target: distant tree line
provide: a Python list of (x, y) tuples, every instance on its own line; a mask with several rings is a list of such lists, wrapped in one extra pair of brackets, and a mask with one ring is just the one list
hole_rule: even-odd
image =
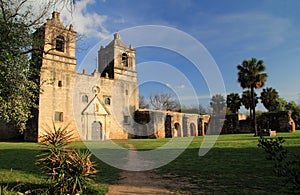
[(145, 109), (163, 110), (167, 110), (177, 112), (189, 113), (200, 114), (204, 114), (208, 113), (208, 109), (207, 109), (203, 106), (201, 104), (197, 105), (186, 105), (180, 104), (178, 100), (172, 95), (165, 92), (154, 92), (156, 93), (151, 93), (148, 102), (144, 96), (139, 96), (139, 108)]
[(250, 110), (250, 119), (253, 120), (253, 127), (255, 130), (255, 135), (257, 135), (256, 115), (257, 113), (255, 109), (259, 101), (263, 104), (263, 105), (269, 112), (288, 111), (292, 111), (292, 117), (296, 124), (300, 126), (300, 105), (298, 105), (293, 101), (288, 102), (283, 98), (280, 97), (278, 92), (274, 88), (270, 87), (263, 88), (259, 96), (255, 93), (255, 89), (262, 88), (265, 83), (268, 75), (264, 72), (266, 69), (262, 60), (258, 60), (254, 58), (250, 58), (252, 59), (242, 61), (242, 64), (237, 66), (238, 71), (238, 81), (243, 88), (248, 90), (243, 91), (241, 95), (237, 93), (232, 93), (228, 94), (226, 98), (226, 103), (224, 98), (220, 93), (212, 96), (210, 104), (213, 110), (213, 113), (217, 113), (221, 111), (229, 113), (238, 113), (239, 109), (243, 106), (248, 110)]

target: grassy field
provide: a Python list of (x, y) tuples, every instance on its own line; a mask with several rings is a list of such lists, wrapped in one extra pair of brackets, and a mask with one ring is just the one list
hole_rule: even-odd
[[(258, 139), (251, 134), (242, 134), (238, 135), (221, 135), (212, 149), (204, 157), (199, 157), (197, 153), (204, 137), (195, 137), (189, 147), (176, 159), (170, 163), (156, 170), (161, 176), (167, 179), (183, 180), (188, 181), (198, 188), (188, 188), (183, 185), (181, 191), (195, 194), (201, 192), (205, 193), (266, 194), (278, 194), (288, 193), (288, 189), (283, 179), (275, 176), (273, 172), (273, 164), (265, 159), (265, 154), (263, 150), (257, 147)], [(41, 148), (39, 144), (34, 143), (0, 142), (0, 185), (9, 187), (18, 186), (25, 188), (37, 188), (42, 186), (47, 182), (39, 170), (34, 164), (37, 155)], [(98, 163), (98, 168), (100, 171), (95, 178), (94, 190), (99, 194), (106, 192), (107, 186), (117, 181), (119, 170), (108, 165), (95, 158), (92, 159)], [(169, 139), (156, 139), (132, 140), (117, 141), (120, 145), (125, 146), (129, 143), (139, 150), (150, 150), (158, 147), (169, 141)], [(289, 151), (296, 154), (300, 154), (300, 132), (294, 133), (281, 133), (277, 135), (285, 137), (286, 142), (284, 145)], [(81, 142), (77, 142), (72, 146), (83, 149), (86, 147)]]
[[(19, 191), (23, 192), (29, 189), (35, 189), (43, 187), (48, 182), (39, 169), (40, 168), (35, 165), (36, 157), (39, 153), (41, 149), (40, 145), (36, 143), (16, 142), (0, 142), (0, 186), (8, 186), (8, 190), (14, 188), (14, 191)], [(98, 159), (92, 156), (92, 160), (97, 163), (97, 168), (100, 172), (93, 178), (95, 182), (92, 187), (91, 191), (87, 192), (87, 194), (105, 194), (109, 185), (117, 180), (119, 176), (119, 170), (106, 164), (102, 162)], [(83, 143), (79, 142), (75, 142), (71, 146), (81, 149), (86, 149)]]

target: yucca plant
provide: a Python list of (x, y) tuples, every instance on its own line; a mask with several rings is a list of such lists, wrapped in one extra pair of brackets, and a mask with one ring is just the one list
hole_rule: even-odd
[(52, 180), (53, 184), (49, 190), (49, 194), (74, 194), (79, 193), (86, 189), (90, 181), (89, 176), (93, 175), (98, 171), (94, 168), (96, 164), (90, 161), (91, 153), (87, 150), (82, 152), (76, 149), (72, 149), (68, 147), (72, 137), (72, 131), (68, 131), (68, 126), (64, 127), (57, 128), (53, 125), (54, 127), (52, 131), (49, 130), (45, 131), (45, 135), (41, 136), (41, 143), (45, 146), (42, 152), (38, 157), (37, 163), (41, 168), (47, 175), (50, 180)]

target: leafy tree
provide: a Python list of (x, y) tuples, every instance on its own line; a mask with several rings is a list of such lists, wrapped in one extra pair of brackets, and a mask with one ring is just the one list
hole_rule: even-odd
[(253, 127), (255, 132), (255, 136), (257, 136), (258, 135), (256, 121), (255, 109), (256, 105), (255, 103), (256, 101), (254, 94), (255, 94), (254, 90), (263, 87), (265, 82), (267, 78), (267, 74), (265, 73), (264, 72), (266, 68), (262, 60), (258, 60), (255, 58), (250, 58), (252, 59), (242, 61), (242, 64), (237, 66), (238, 71), (238, 81), (243, 89), (246, 88), (250, 89), (251, 99), (251, 103), (253, 110)]
[(291, 101), (287, 103), (286, 102), (285, 108), (286, 110), (290, 110), (293, 111), (297, 106), (296, 102), (295, 101)]
[(225, 113), (226, 104), (225, 101), (224, 97), (220, 94), (215, 94), (217, 95), (212, 96), (211, 103), (210, 101), (210, 106), (211, 106), (213, 110), (213, 114), (218, 115), (224, 113)]
[(298, 105), (293, 101), (290, 102), (285, 105), (285, 109), (291, 111), (292, 111), (292, 118), (296, 124), (298, 126), (300, 123), (300, 105)]
[[(75, 1), (71, 0), (64, 1), (56, 0), (50, 0), (43, 4), (44, 6), (38, 12), (34, 14), (31, 9), (30, 4), (33, 1), (25, 0), (0, 0), (0, 35), (1, 33), (0, 40), (0, 120), (9, 123), (13, 125), (22, 132), (26, 129), (26, 123), (32, 116), (32, 112), (33, 108), (37, 108), (37, 100), (39, 93), (39, 82), (38, 78), (39, 74), (39, 68), (31, 58), (32, 52), (40, 47), (41, 41), (33, 39), (33, 33), (42, 23), (50, 10), (59, 2), (67, 3), (67, 5), (73, 6)], [(35, 44), (35, 48), (31, 47)]]
[(200, 104), (199, 105), (199, 114), (204, 114), (208, 113), (207, 109), (203, 106)]
[(276, 109), (277, 104), (277, 100), (279, 97), (278, 93), (275, 89), (267, 87), (266, 89), (265, 87), (261, 93), (261, 98), (260, 96), (261, 102), (264, 106), (269, 112), (271, 111), (275, 111)]
[(181, 112), (186, 113), (202, 114), (207, 113), (206, 109), (200, 104), (198, 105), (200, 106), (194, 105), (189, 106), (183, 105), (181, 107)]
[(238, 93), (232, 93), (228, 94), (226, 99), (227, 109), (228, 107), (232, 114), (233, 113), (237, 113), (241, 106), (242, 105), (241, 100), (241, 99)]
[(285, 111), (286, 109), (286, 107), (288, 103), (284, 98), (278, 97), (276, 103), (276, 107), (274, 111)]
[(167, 110), (176, 111), (180, 111), (180, 105), (178, 101), (171, 95), (167, 93), (163, 92), (159, 93), (152, 93), (150, 96), (150, 103), (153, 108), (157, 110)]
[(293, 194), (299, 194), (300, 192), (300, 160), (299, 156), (295, 154), (291, 154), (287, 149), (282, 146), (285, 141), (283, 137), (272, 138), (268, 138), (260, 137), (258, 145), (258, 147), (261, 147), (267, 154), (266, 159), (274, 162), (274, 170), (277, 175), (286, 179), (286, 184), (291, 187), (291, 192), (293, 192)]
[(1, 26), (0, 31), (1, 34), (0, 39), (0, 111), (0, 119), (12, 124), (21, 131), (25, 130), (27, 121), (31, 116), (31, 108), (36, 106), (35, 101), (37, 98), (38, 85), (36, 81), (32, 80), (36, 71), (32, 70), (32, 66), (29, 55), (32, 43), (33, 42), (30, 27), (34, 27), (35, 23), (27, 20), (32, 16), (29, 9), (24, 12), (19, 11), (22, 7), (19, 1), (6, 1), (0, 0), (1, 11), (0, 22)]
[[(243, 92), (242, 95), (241, 101), (245, 108), (248, 110), (250, 109), (250, 118), (252, 118), (253, 114), (253, 107), (251, 98), (251, 94), (250, 90), (247, 90)], [(254, 93), (255, 102), (254, 107), (257, 105), (258, 101), (257, 95), (258, 94)]]

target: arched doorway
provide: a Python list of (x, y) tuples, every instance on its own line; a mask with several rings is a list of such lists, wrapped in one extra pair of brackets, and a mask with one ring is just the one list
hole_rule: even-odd
[(175, 123), (174, 125), (175, 127), (176, 132), (177, 130), (177, 137), (182, 137), (181, 128), (180, 124), (179, 123)]
[(191, 123), (190, 126), (190, 136), (196, 136), (196, 127), (194, 123)]
[(169, 115), (167, 115), (165, 121), (165, 138), (171, 138), (172, 136), (171, 120), (171, 116)]
[(92, 127), (91, 140), (102, 140), (102, 126), (101, 122), (97, 121), (95, 121), (92, 123)]

